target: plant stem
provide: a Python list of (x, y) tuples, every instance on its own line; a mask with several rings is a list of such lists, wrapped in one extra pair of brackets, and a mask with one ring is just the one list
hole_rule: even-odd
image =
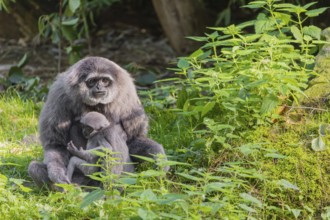
[(89, 54), (91, 55), (92, 53), (91, 42), (89, 30), (86, 14), (85, 7), (85, 1), (83, 0), (81, 2), (82, 6), (81, 4), (81, 13), (83, 18), (83, 22), (85, 31), (85, 36), (87, 41)]

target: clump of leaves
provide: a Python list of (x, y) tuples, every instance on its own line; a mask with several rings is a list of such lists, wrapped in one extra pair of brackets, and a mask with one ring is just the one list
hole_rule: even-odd
[(328, 8), (308, 9), (318, 2), (309, 3), (303, 6), (283, 3), (279, 0), (262, 0), (260, 1), (253, 1), (244, 7), (263, 10), (255, 20), (236, 25), (231, 25), (227, 27), (217, 27), (211, 28), (214, 32), (203, 37), (190, 37), (191, 39), (206, 43), (202, 47), (187, 57), (179, 58), (177, 72), (185, 78), (178, 81), (183, 86), (177, 97), (177, 106), (186, 115), (193, 115), (197, 122), (204, 124), (207, 129), (200, 131), (206, 134), (211, 134), (210, 143), (216, 143), (226, 147), (229, 141), (237, 138), (237, 132), (248, 129), (256, 125), (266, 123), (278, 117), (279, 106), (289, 106), (303, 94), (303, 90), (307, 87), (308, 79), (315, 74), (313, 67), (318, 46), (327, 42), (320, 40), (322, 30), (314, 25), (304, 26), (305, 21), (324, 12)]
[(27, 64), (28, 60), (28, 56), (29, 55), (25, 54), (18, 63), (18, 64), (11, 67), (9, 71), (7, 76), (4, 78), (0, 78), (0, 84), (1, 84), (9, 91), (15, 92), (21, 97), (24, 99), (32, 99), (36, 101), (38, 101), (43, 100), (48, 92), (48, 87), (40, 83), (40, 78), (37, 76), (26, 76), (23, 71), (23, 67)]
[[(81, 51), (84, 46), (88, 44), (89, 52), (91, 52), (91, 47), (90, 28), (91, 24), (94, 24), (94, 13), (106, 6), (109, 6), (118, 1), (119, 0), (98, 0), (94, 1), (78, 0), (60, 0), (59, 13), (52, 13), (48, 15), (44, 15), (40, 17), (38, 22), (39, 32), (41, 36), (46, 38), (50, 38), (54, 44), (59, 44), (60, 50), (63, 44), (65, 47), (65, 50), (69, 56), (69, 63), (74, 63), (81, 58)], [(64, 39), (63, 43), (62, 45), (62, 38)]]

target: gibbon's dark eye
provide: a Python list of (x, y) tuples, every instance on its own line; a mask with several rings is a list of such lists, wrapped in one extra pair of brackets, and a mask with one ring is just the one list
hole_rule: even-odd
[(90, 87), (94, 87), (98, 80), (95, 78), (90, 78), (92, 79), (88, 79), (86, 82), (87, 87), (92, 88)]
[(112, 81), (108, 78), (103, 78), (101, 79), (102, 85), (106, 87), (111, 85)]

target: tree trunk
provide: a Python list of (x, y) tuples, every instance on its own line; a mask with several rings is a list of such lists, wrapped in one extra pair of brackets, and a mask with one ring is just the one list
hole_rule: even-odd
[(202, 35), (205, 28), (205, 9), (202, 0), (153, 0), (153, 4), (163, 29), (166, 35), (175, 51), (181, 54), (193, 51), (198, 45), (197, 43), (184, 37), (191, 36)]

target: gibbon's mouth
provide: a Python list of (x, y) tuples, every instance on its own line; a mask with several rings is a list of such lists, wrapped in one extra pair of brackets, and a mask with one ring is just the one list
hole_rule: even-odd
[(92, 93), (95, 98), (100, 98), (106, 95), (106, 91), (96, 91)]

